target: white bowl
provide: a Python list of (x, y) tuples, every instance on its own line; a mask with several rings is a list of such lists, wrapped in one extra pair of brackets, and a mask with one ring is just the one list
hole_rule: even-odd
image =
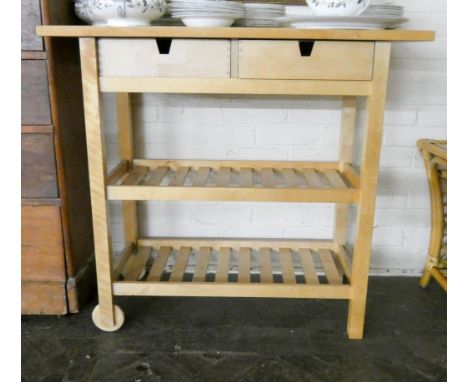
[(372, 0), (306, 0), (307, 4), (311, 9), (314, 15), (319, 16), (353, 16), (361, 14), (370, 4)]
[(97, 16), (90, 12), (89, 5), (89, 0), (75, 0), (74, 9), (76, 16), (85, 22), (89, 24), (96, 25), (104, 25), (106, 24), (105, 20), (101, 20)]
[(207, 16), (203, 17), (183, 17), (182, 20), (185, 25), (189, 27), (230, 27), (234, 22), (236, 18), (224, 17), (212, 17)]
[(150, 25), (152, 21), (156, 20), (163, 16), (167, 7), (166, 0), (79, 0), (75, 2), (75, 13), (85, 22), (90, 22), (94, 25), (101, 23), (111, 26), (139, 26)]

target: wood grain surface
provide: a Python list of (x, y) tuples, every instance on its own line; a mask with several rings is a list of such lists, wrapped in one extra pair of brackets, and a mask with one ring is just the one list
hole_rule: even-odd
[(393, 30), (361, 30), (315, 29), (273, 28), (198, 28), (176, 27), (108, 27), (104, 28), (89, 26), (59, 25), (50, 25), (46, 26), (38, 26), (36, 30), (39, 36), (88, 37), (162, 37), (185, 38), (213, 38), (278, 39), (344, 40), (379, 41), (433, 41), (435, 37), (434, 31), (397, 29)]
[(47, 64), (45, 60), (21, 60), (21, 125), (51, 125), (51, 117), (49, 95), (47, 71)]
[(41, 24), (40, 0), (21, 0), (21, 50), (29, 50), (36, 51), (43, 50), (43, 43), (42, 38), (36, 35), (35, 29), (37, 25)]
[(57, 179), (55, 162), (53, 134), (22, 134), (21, 139), (21, 194), (22, 198), (54, 198), (58, 197)]
[(60, 208), (53, 206), (22, 206), (21, 211), (21, 216), (22, 220), (21, 227), (21, 276), (22, 280), (47, 281), (66, 281), (64, 258), (62, 231), (60, 215)]

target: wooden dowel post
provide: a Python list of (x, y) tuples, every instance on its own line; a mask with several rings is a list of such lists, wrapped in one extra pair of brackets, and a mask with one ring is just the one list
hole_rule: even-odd
[(376, 196), (382, 134), (387, 87), (388, 74), (391, 46), (388, 42), (376, 42), (372, 93), (367, 99), (367, 109), (361, 171), (360, 197), (357, 221), (357, 231), (353, 257), (351, 282), (352, 292), (349, 304), (348, 321), (348, 336), (352, 339), (362, 339), (363, 335), (370, 260)]
[[(352, 164), (353, 156), (355, 134), (357, 111), (357, 97), (343, 97), (342, 106), (341, 132), (340, 137), (339, 168), (340, 172), (344, 173), (346, 164)], [(348, 204), (337, 204), (335, 208), (334, 242), (343, 247), (346, 243), (346, 238), (349, 213), (349, 208)]]
[(97, 273), (98, 294), (99, 302), (97, 314), (98, 321), (97, 325), (110, 329), (116, 325), (112, 291), (112, 283), (113, 273), (111, 261), (111, 242), (109, 232), (108, 212), (106, 198), (106, 167), (104, 137), (101, 121), (97, 55), (96, 42), (94, 38), (80, 38), (80, 48), (84, 106), (87, 146), (91, 196), (94, 241)]
[[(129, 161), (131, 164), (134, 157), (134, 149), (133, 130), (132, 115), (131, 98), (129, 93), (117, 93), (116, 98), (117, 118), (117, 122), (119, 133), (119, 149), (120, 159)], [(135, 201), (123, 201), (123, 216), (124, 234), (125, 242), (136, 244), (138, 233), (138, 227), (137, 204)]]

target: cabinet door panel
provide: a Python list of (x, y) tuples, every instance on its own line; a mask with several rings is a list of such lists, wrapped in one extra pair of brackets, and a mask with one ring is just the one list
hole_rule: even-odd
[(46, 60), (22, 60), (21, 65), (21, 121), (22, 125), (51, 125), (51, 117), (50, 106)]
[(39, 0), (21, 0), (21, 50), (27, 50), (40, 51), (44, 49), (42, 38), (38, 37), (35, 32), (35, 26), (41, 24), (41, 18), (40, 5)]
[(22, 181), (21, 188), (23, 198), (54, 198), (58, 197), (57, 180), (55, 162), (53, 134), (22, 134), (22, 138), (21, 151), (22, 155), (21, 162), (21, 177)]

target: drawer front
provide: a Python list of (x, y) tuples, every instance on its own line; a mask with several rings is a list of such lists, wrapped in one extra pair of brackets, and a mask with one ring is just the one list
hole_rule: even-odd
[(54, 198), (58, 197), (57, 179), (55, 160), (53, 134), (22, 134), (21, 145), (21, 196), (24, 198)]
[(22, 60), (21, 65), (21, 121), (22, 125), (51, 125), (51, 118), (49, 94), (46, 60)]
[(60, 208), (55, 206), (22, 206), (21, 211), (21, 277), (23, 281), (66, 281), (62, 234)]
[(99, 39), (98, 43), (100, 76), (107, 77), (176, 77), (197, 78), (201, 77), (222, 78), (230, 77), (230, 40), (164, 39)]
[(372, 76), (374, 49), (374, 42), (309, 41), (301, 42), (297, 41), (255, 40), (240, 40), (239, 45), (239, 78), (288, 79), (344, 80), (371, 80)]
[(21, 50), (28, 50), (39, 51), (43, 50), (43, 43), (42, 38), (38, 37), (35, 32), (35, 26), (41, 24), (41, 20), (40, 7), (39, 0), (21, 0)]

